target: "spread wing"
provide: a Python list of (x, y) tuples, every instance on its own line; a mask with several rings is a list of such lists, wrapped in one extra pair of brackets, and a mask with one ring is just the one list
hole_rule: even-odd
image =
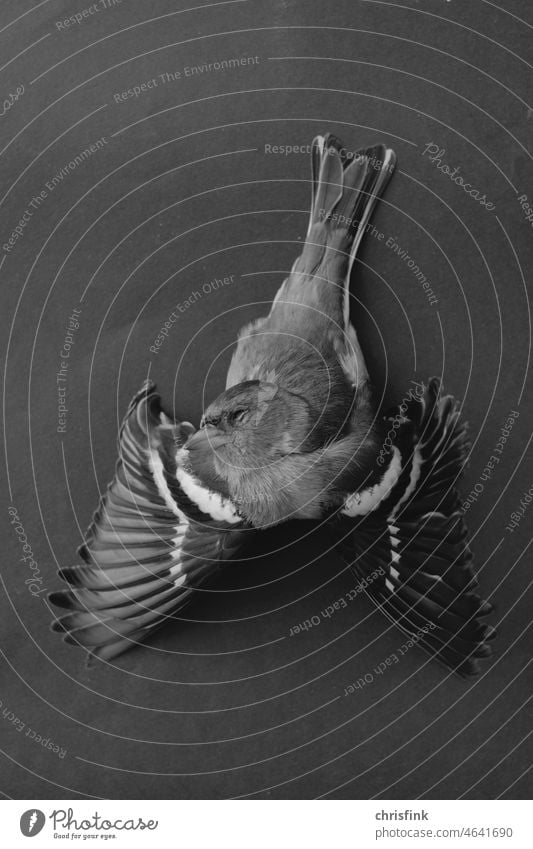
[(94, 656), (109, 660), (139, 643), (198, 596), (197, 591), (219, 567), (222, 562), (232, 557), (243, 540), (244, 522), (230, 504), (225, 504), (228, 521), (215, 521), (189, 500), (177, 482), (176, 452), (194, 429), (191, 425), (171, 421), (163, 412), (153, 384), (147, 383), (131, 402), (119, 434), (119, 455), (113, 480), (102, 497), (78, 553), (84, 563), (60, 569), (59, 574), (71, 588), (50, 593), (49, 599), (55, 605), (68, 611), (52, 622), (53, 630), (63, 632), (65, 641), (83, 646)]
[(472, 555), (467, 542), (467, 531), (455, 485), (465, 461), (467, 448), (465, 426), (459, 422), (457, 404), (451, 396), (441, 396), (439, 380), (432, 378), (420, 392), (410, 392), (409, 397), (388, 420), (388, 439), (379, 460), (384, 471), (379, 483), (363, 492), (350, 495), (333, 521), (339, 547), (367, 593), (385, 615), (416, 643), (463, 675), (479, 673), (478, 659), (491, 655), (490, 641), (496, 630), (480, 620), (493, 609), (474, 592), (477, 582), (472, 566)]

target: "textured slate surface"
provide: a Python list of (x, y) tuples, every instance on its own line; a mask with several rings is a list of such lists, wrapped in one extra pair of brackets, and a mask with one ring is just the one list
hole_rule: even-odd
[[(0, 11), (0, 36), (3, 46), (1, 140), (1, 268), (6, 358), (5, 387), (5, 499), (17, 512), (19, 526), (4, 507), (2, 650), (2, 792), (14, 798), (213, 798), (243, 796), (266, 798), (441, 798), (527, 797), (527, 727), (529, 535), (533, 507), (520, 504), (533, 482), (524, 459), (531, 433), (530, 322), (526, 284), (531, 268), (531, 227), (517, 198), (528, 192), (530, 127), (527, 54), (530, 10), (527, 0), (403, 3), (362, 0), (198, 3), (171, 2), (102, 4), (68, 27), (63, 22), (91, 4), (5, 0)], [(188, 615), (115, 663), (85, 670), (82, 652), (66, 646), (51, 632), (45, 591), (60, 587), (55, 568), (69, 563), (114, 466), (116, 429), (129, 400), (149, 372), (171, 411), (198, 420), (203, 400), (221, 389), (236, 332), (245, 321), (264, 312), (295, 256), (305, 229), (310, 190), (307, 153), (275, 153), (272, 146), (304, 146), (327, 129), (340, 134), (349, 149), (384, 140), (398, 152), (399, 169), (376, 215), (353, 280), (353, 314), (380, 398), (398, 401), (412, 380), (443, 373), (446, 388), (462, 400), (474, 445), (463, 488), (483, 592), (495, 601), (501, 632), (494, 660), (477, 681), (459, 681), (414, 648), (380, 677), (372, 671), (401, 647), (404, 639), (361, 596), (327, 617), (320, 612), (350, 592), (353, 580), (319, 534), (293, 526), (260, 540), (249, 559), (233, 566)], [(65, 391), (65, 432), (58, 432), (58, 387)], [(33, 573), (16, 536), (22, 527), (34, 558)], [(321, 623), (291, 638), (290, 628), (317, 615)], [(157, 336), (176, 307), (180, 315), (158, 348)], [(512, 412), (519, 413), (499, 453), (500, 432)], [(367, 675), (367, 685), (345, 697), (345, 687)], [(80, 322), (64, 349), (70, 315)], [(432, 304), (414, 266), (430, 281)], [(470, 185), (469, 195), (443, 166)]]

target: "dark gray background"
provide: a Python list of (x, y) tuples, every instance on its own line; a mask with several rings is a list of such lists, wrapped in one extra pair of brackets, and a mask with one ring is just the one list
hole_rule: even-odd
[[(203, 400), (221, 390), (235, 334), (245, 320), (263, 314), (296, 255), (305, 230), (310, 191), (308, 155), (266, 154), (265, 145), (308, 144), (317, 132), (335, 131), (351, 149), (380, 141), (397, 150), (399, 168), (374, 219), (376, 227), (403, 247), (429, 279), (439, 302), (432, 306), (405, 262), (375, 239), (367, 239), (353, 278), (353, 314), (380, 399), (397, 402), (413, 380), (442, 373), (446, 388), (462, 400), (474, 446), (463, 486), (465, 496), (477, 485), (510, 411), (520, 412), (496, 469), (467, 513), (482, 591), (495, 602), (501, 630), (494, 659), (478, 680), (460, 681), (416, 649), (356, 694), (344, 697), (344, 689), (397, 650), (404, 640), (362, 597), (306, 633), (289, 638), (289, 629), (347, 593), (355, 581), (318, 533), (309, 537), (307, 526), (282, 529), (257, 543), (254, 559), (234, 565), (196, 607), (141, 648), (87, 671), (82, 651), (65, 645), (49, 629), (51, 613), (43, 597), (31, 597), (15, 533), (4, 510), (1, 708), (68, 752), (60, 759), (3, 718), (2, 792), (14, 798), (128, 797), (390, 798), (527, 797), (527, 688), (531, 505), (513, 533), (505, 529), (533, 480), (524, 458), (531, 432), (530, 325), (526, 283), (531, 265), (531, 228), (516, 197), (532, 191), (527, 149), (532, 113), (528, 108), (530, 5), (526, 0), (393, 2), (367, 0), (198, 3), (124, 1), (62, 31), (55, 24), (91, 3), (5, 1), (0, 13), (2, 99), (23, 85), (24, 93), (1, 118), (1, 241), (4, 245), (34, 195), (82, 150), (102, 136), (107, 142), (49, 193), (11, 252), (0, 251), (6, 348), (5, 401), (6, 500), (17, 508), (48, 591), (61, 587), (55, 569), (71, 562), (103, 487), (113, 474), (116, 429), (132, 394), (149, 372), (175, 415), (198, 420)], [(69, 361), (67, 433), (58, 435), (56, 378), (67, 322), (74, 306), (83, 311)], [(156, 356), (148, 350), (171, 311), (205, 283), (232, 274), (235, 282), (198, 298), (176, 323)], [(488, 212), (422, 154), (429, 142), (445, 150), (444, 159), (497, 207)], [(183, 68), (240, 56), (260, 57), (253, 65), (184, 77)], [(118, 104), (113, 95), (155, 77), (160, 85)], [(182, 78), (162, 85), (158, 75), (181, 70)]]

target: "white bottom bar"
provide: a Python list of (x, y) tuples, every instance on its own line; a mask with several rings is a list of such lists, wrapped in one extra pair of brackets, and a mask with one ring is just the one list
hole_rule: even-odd
[[(371, 846), (422, 849), (426, 847), (498, 847), (502, 849), (529, 849), (533, 845), (527, 818), (529, 801), (431, 801), (425, 802), (393, 800), (297, 801), (244, 801), (118, 800), (114, 801), (10, 800), (1, 803), (2, 845), (9, 847), (79, 845), (137, 847), (199, 847), (203, 849), (298, 849), (322, 849), (333, 846), (337, 849), (366, 849)], [(27, 844), (33, 836), (36, 844)]]

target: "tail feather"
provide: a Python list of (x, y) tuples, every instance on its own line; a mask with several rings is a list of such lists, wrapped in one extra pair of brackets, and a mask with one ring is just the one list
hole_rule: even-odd
[(343, 179), (344, 163), (339, 151), (340, 141), (330, 134), (325, 137), (319, 136), (313, 141), (312, 154), (313, 187), (311, 212), (307, 235), (309, 235), (314, 224), (324, 220), (319, 213), (329, 214), (343, 197)]

